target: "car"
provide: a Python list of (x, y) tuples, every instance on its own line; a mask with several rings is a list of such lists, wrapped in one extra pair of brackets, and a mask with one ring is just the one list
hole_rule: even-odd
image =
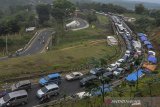
[(84, 78), (80, 80), (80, 86), (86, 86), (90, 84), (92, 84), (93, 81), (99, 78), (96, 77), (98, 76), (92, 75), (85, 77)]
[(113, 75), (118, 76), (123, 73), (124, 73), (125, 69), (121, 68), (117, 68), (113, 73)]
[(108, 68), (107, 69), (108, 71), (112, 71), (116, 69), (118, 66), (115, 64), (110, 64)]
[(40, 99), (45, 96), (49, 96), (49, 97), (53, 95), (58, 95), (59, 93), (59, 86), (56, 84), (48, 84), (50, 85), (46, 85), (42, 88), (37, 91), (37, 97)]
[(119, 59), (118, 62), (117, 60), (115, 64), (119, 67), (124, 61), (124, 59)]
[(24, 104), (23, 105), (27, 103), (28, 103), (28, 94), (26, 90), (20, 90), (12, 92), (6, 94), (6, 95), (1, 98), (0, 99), (0, 107), (3, 107), (16, 106), (20, 104)]
[(90, 70), (90, 73), (94, 75), (98, 75), (97, 76), (102, 74), (107, 71), (103, 68), (94, 68)]
[(82, 78), (83, 74), (80, 72), (73, 72), (69, 74), (68, 74), (65, 76), (66, 80), (73, 80)]
[(128, 57), (129, 56), (125, 55), (120, 59), (124, 59), (124, 62), (126, 62), (128, 58)]
[(156, 53), (153, 51), (148, 51), (148, 54), (151, 55), (156, 56)]
[(75, 94), (75, 96), (81, 99), (88, 97), (91, 97), (91, 94), (88, 92), (82, 91), (84, 92), (79, 92)]
[(93, 88), (91, 91), (91, 95), (94, 96), (98, 96), (102, 95), (103, 89), (104, 91), (104, 93), (111, 92), (112, 90), (112, 89), (109, 84), (106, 84), (102, 85), (96, 88)]
[(105, 72), (103, 75), (103, 77), (112, 79), (113, 77), (113, 73), (111, 72)]
[(46, 76), (45, 76), (39, 80), (39, 84), (42, 86), (52, 83), (60, 84), (61, 82), (61, 75), (58, 73), (52, 73), (54, 74), (50, 74)]
[(20, 81), (12, 85), (11, 88), (12, 91), (23, 90), (27, 90), (31, 89), (31, 84), (30, 80), (22, 80), (24, 81)]
[(126, 50), (125, 55), (129, 57), (130, 57), (130, 53), (132, 53), (128, 50)]

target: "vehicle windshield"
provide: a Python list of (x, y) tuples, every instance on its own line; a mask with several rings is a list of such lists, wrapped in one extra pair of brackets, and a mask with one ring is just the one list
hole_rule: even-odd
[(72, 77), (76, 76), (72, 73), (69, 75)]
[(51, 79), (47, 76), (45, 76), (44, 79), (48, 81)]
[(6, 103), (10, 98), (9, 94), (6, 94), (3, 98)]
[(46, 93), (48, 90), (46, 87), (44, 87), (40, 90), (42, 90), (42, 92)]
[(15, 86), (18, 88), (20, 85), (20, 83), (16, 83)]

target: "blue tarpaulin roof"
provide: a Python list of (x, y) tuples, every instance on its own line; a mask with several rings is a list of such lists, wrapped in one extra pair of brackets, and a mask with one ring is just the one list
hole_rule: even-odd
[[(130, 74), (126, 78), (127, 81), (137, 81), (138, 78), (140, 78), (143, 75), (143, 70), (142, 69), (139, 69), (139, 70)], [(139, 77), (137, 78), (137, 77)]]
[(144, 41), (144, 44), (147, 45), (152, 45), (151, 42), (147, 41)]
[(140, 33), (136, 34), (140, 37), (142, 36), (146, 36), (146, 34)]
[(153, 46), (151, 45), (147, 45), (148, 50), (149, 49), (153, 49)]
[(140, 39), (142, 41), (147, 41), (147, 37), (145, 36), (141, 36)]
[(151, 55), (149, 56), (148, 57), (148, 61), (155, 64), (157, 63), (157, 58), (155, 56)]

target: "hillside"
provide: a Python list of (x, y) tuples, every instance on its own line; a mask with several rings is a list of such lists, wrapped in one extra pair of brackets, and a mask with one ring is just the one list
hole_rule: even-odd
[[(74, 2), (74, 3), (78, 2), (82, 3), (89, 2), (96, 2), (107, 3), (111, 3), (122, 6), (129, 9), (133, 10), (135, 5), (135, 4), (142, 3), (148, 8), (151, 9), (160, 9), (160, 4), (148, 2), (132, 1), (124, 0), (118, 1), (120, 0), (68, 0)], [(29, 4), (34, 5), (42, 3), (52, 3), (53, 0), (0, 0), (0, 9), (5, 9), (9, 7), (10, 6), (22, 5), (26, 5)]]

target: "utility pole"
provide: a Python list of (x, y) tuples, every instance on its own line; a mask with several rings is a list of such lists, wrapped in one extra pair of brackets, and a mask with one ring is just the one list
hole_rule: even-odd
[(8, 35), (6, 35), (6, 53), (8, 56)]

